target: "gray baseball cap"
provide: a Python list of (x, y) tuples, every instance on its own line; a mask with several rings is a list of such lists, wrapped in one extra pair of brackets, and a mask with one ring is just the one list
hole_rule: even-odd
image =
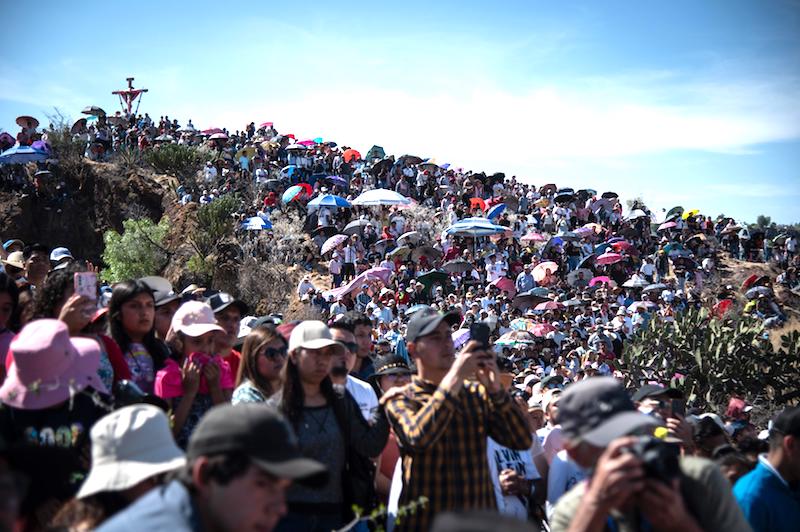
[(638, 412), (627, 392), (617, 380), (611, 377), (593, 377), (568, 386), (561, 396), (559, 403), (559, 419), (564, 435), (571, 440), (581, 440), (598, 447), (605, 447), (616, 438), (631, 434), (641, 428), (653, 427), (660, 424), (657, 419)]

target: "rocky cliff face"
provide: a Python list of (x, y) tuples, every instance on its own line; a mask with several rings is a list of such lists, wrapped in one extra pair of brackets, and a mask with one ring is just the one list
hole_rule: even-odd
[(142, 169), (125, 173), (118, 165), (111, 163), (95, 163), (82, 160), (68, 164), (54, 166), (52, 176), (43, 180), (39, 193), (0, 192), (0, 232), (3, 239), (19, 238), (27, 243), (41, 242), (52, 247), (65, 245), (77, 256), (99, 263), (103, 248), (103, 233), (109, 229), (122, 230), (122, 220), (132, 217), (149, 217), (157, 222), (169, 207), (170, 201), (167, 186), (163, 185), (150, 173)]

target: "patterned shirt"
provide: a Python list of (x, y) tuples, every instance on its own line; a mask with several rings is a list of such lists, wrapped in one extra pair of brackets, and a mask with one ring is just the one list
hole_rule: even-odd
[(487, 438), (491, 437), (500, 444), (513, 449), (526, 450), (531, 446), (532, 440), (523, 414), (513, 403), (507, 393), (501, 392), (490, 396), (481, 384), (467, 381), (459, 394), (455, 396), (430, 382), (414, 376), (412, 383), (381, 399), (400, 446), (403, 477), (403, 486), (399, 504), (405, 505), (424, 495), (428, 500), (427, 506), (404, 518), (396, 530), (428, 530), (435, 515), (441, 511), (495, 509), (496, 501), (487, 459)]

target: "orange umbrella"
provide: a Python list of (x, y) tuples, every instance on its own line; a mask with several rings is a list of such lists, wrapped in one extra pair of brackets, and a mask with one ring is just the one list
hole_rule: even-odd
[(356, 159), (361, 159), (361, 155), (357, 150), (353, 149), (348, 149), (343, 152), (343, 157), (344, 161), (349, 163), (352, 160)]
[(470, 208), (473, 209), (477, 207), (484, 211), (486, 210), (486, 204), (484, 200), (480, 198), (471, 198), (470, 201)]

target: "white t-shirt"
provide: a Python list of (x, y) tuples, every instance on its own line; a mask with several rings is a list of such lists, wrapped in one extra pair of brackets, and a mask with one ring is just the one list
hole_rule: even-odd
[(378, 399), (374, 390), (369, 384), (355, 377), (348, 375), (346, 381), (346, 389), (352, 395), (359, 407), (365, 419), (371, 422), (374, 414), (379, 406)]
[(532, 449), (527, 451), (519, 451), (510, 449), (501, 445), (491, 438), (487, 440), (487, 449), (490, 472), (493, 482), (497, 502), (498, 512), (527, 521), (528, 511), (524, 503), (516, 495), (503, 495), (500, 485), (499, 476), (504, 469), (512, 469), (516, 471), (527, 480), (535, 480), (541, 477), (533, 461), (534, 453)]
[(551, 518), (555, 506), (560, 497), (578, 483), (587, 478), (586, 472), (568, 456), (566, 450), (561, 450), (556, 455), (550, 465), (548, 476), (546, 511), (548, 519)]

